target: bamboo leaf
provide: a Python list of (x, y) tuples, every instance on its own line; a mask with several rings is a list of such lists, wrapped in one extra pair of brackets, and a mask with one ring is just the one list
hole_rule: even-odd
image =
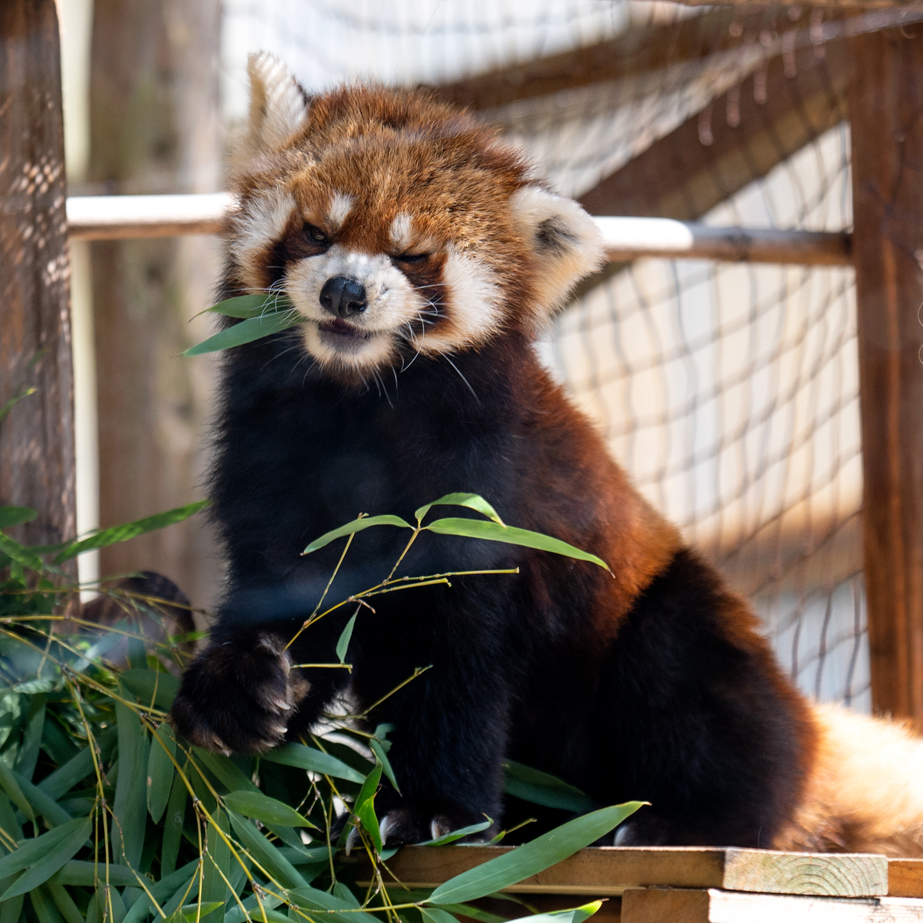
[(379, 923), (376, 917), (367, 912), (355, 909), (353, 904), (334, 895), (311, 887), (302, 887), (286, 891), (286, 896), (293, 905), (303, 909), (319, 911), (326, 911), (325, 916), (342, 916), (344, 923)]
[(409, 523), (397, 516), (391, 515), (377, 515), (379, 516), (362, 517), (324, 534), (310, 543), (304, 550), (302, 554), (309, 554), (325, 546), (335, 540), (377, 525), (390, 525), (410, 529), (414, 529)]
[(0, 533), (0, 552), (24, 567), (34, 571), (41, 571), (45, 568), (42, 561), (35, 552), (25, 547), (4, 534)]
[(239, 346), (287, 329), (301, 322), (300, 316), (293, 310), (267, 313), (243, 320), (238, 324), (225, 329), (183, 352), (182, 357), (190, 357)]
[(260, 294), (238, 296), (224, 300), (206, 310), (209, 312), (235, 318), (246, 319), (280, 311), (287, 311), (293, 308), (292, 302), (282, 293)]
[(173, 786), (163, 822), (164, 829), (163, 834), (161, 861), (162, 874), (168, 876), (174, 873), (180, 847), (188, 791), (178, 772), (174, 779)]
[(67, 923), (85, 923), (85, 919), (73, 900), (67, 888), (57, 881), (55, 877), (42, 886), (41, 890), (46, 891), (62, 916)]
[(30, 697), (29, 709), (22, 740), (15, 764), (15, 770), (27, 780), (31, 781), (38, 758), (41, 746), (44, 728), (46, 711), (46, 694), (35, 694)]
[(278, 848), (268, 841), (249, 821), (229, 810), (228, 814), (235, 833), (242, 843), (251, 853), (254, 859), (285, 886), (296, 888), (306, 886), (305, 880), (295, 868), (281, 853)]
[(26, 870), (0, 897), (0, 901), (5, 901), (20, 894), (24, 894), (46, 881), (71, 859), (88, 840), (93, 829), (90, 818), (79, 818), (24, 843), (19, 849), (0, 860), (0, 878), (4, 878), (17, 871)]
[(72, 558), (86, 551), (107, 547), (187, 519), (207, 506), (209, 501), (203, 500), (125, 524), (99, 531), (87, 538), (75, 541), (66, 546), (55, 558), (55, 564)]
[(108, 880), (111, 886), (120, 887), (137, 885), (137, 875), (125, 865), (114, 863), (105, 864), (96, 862), (71, 859), (51, 879), (52, 883), (57, 883), (63, 886), (95, 886), (100, 880), (105, 881), (108, 874)]
[(14, 506), (0, 506), (0, 529), (4, 529), (32, 521), (36, 518), (38, 514), (35, 510), (29, 508)]
[(493, 507), (482, 496), (472, 493), (451, 493), (423, 506), (416, 510), (415, 517), (418, 522), (422, 520), (433, 506), (444, 505), (462, 506), (481, 513), (485, 516), (499, 525), (504, 526), (503, 522)]
[(382, 772), (382, 764), (377, 762), (375, 766), (365, 779), (353, 807), (353, 811), (372, 840), (377, 852), (381, 852), (383, 844), (374, 805), (374, 799), (379, 785)]
[(243, 815), (260, 821), (265, 824), (281, 824), (291, 827), (315, 827), (315, 825), (292, 808), (282, 802), (256, 791), (236, 791), (224, 796), (225, 803), (229, 809)]
[[(63, 918), (52, 900), (50, 895), (44, 890), (42, 885), (31, 890), (28, 895), (36, 916), (41, 923), (64, 923)], [(78, 919), (83, 923), (83, 918), (78, 915)]]
[(356, 611), (352, 616), (347, 623), (342, 632), (336, 646), (336, 653), (340, 663), (344, 663), (349, 644), (358, 614), (358, 607)]
[(44, 816), (49, 825), (56, 827), (68, 823), (73, 819), (70, 813), (63, 808), (36, 786), (24, 778), (14, 770), (12, 774), (17, 784), (34, 811), (34, 816)]
[(602, 907), (602, 901), (597, 900), (579, 907), (522, 917), (507, 921), (507, 923), (581, 923), (597, 912)]
[(429, 903), (461, 903), (491, 894), (547, 869), (581, 849), (588, 846), (613, 829), (641, 806), (641, 802), (630, 802), (625, 804), (604, 808), (577, 818), (499, 857), (458, 875), (436, 888), (430, 897)]
[(457, 918), (444, 909), (433, 907), (420, 907), (420, 912), (423, 920), (429, 923), (458, 923)]
[(262, 760), (300, 768), (312, 772), (362, 784), (366, 777), (337, 758), (316, 749), (297, 743), (288, 743), (263, 755)]
[[(226, 835), (230, 832), (226, 814), (219, 809), (215, 811), (213, 818), (218, 829), (209, 824), (206, 835), (207, 843), (207, 855), (203, 871), (203, 883), (200, 895), (202, 906), (200, 912), (202, 919), (216, 910), (224, 907), (228, 894), (226, 881), (230, 873), (231, 856), (230, 849), (219, 833), (219, 829)], [(213, 919), (219, 919), (217, 913)]]
[(368, 740), (370, 747), (381, 763), (383, 768), (384, 773), (397, 793), (400, 794), (400, 789), (385, 749), (381, 741), (374, 737)]
[(562, 809), (578, 813), (585, 813), (599, 807), (594, 801), (578, 789), (553, 775), (536, 770), (511, 760), (505, 760), (503, 764), (505, 774), (504, 793), (547, 807)]
[(456, 841), (464, 837), (481, 832), (489, 828), (493, 823), (493, 819), (487, 818), (485, 821), (470, 825), (448, 833), (436, 838), (418, 843), (417, 845), (424, 846), (435, 846), (446, 845)]
[(155, 707), (164, 711), (168, 711), (178, 693), (180, 682), (178, 678), (168, 673), (145, 668), (124, 670), (119, 676), (119, 682), (136, 697), (139, 703), (146, 708)]
[(0, 786), (13, 802), (23, 813), (28, 819), (34, 819), (35, 815), (32, 806), (26, 798), (19, 784), (12, 771), (7, 766), (4, 760), (0, 759)]
[(149, 754), (149, 742), (137, 714), (125, 705), (115, 702), (118, 737), (119, 769), (114, 797), (111, 836), (113, 854), (117, 860), (122, 860), (131, 867), (139, 867), (143, 849), (147, 815), (146, 776)]
[(494, 522), (455, 518), (444, 518), (431, 523), (423, 528), (437, 533), (506, 543), (545, 551), (593, 563), (609, 571), (608, 565), (598, 557), (560, 540), (540, 533), (508, 526), (501, 526)]
[(176, 743), (172, 729), (165, 721), (156, 731), (156, 740), (152, 740), (147, 769), (147, 807), (154, 824), (159, 822), (167, 806), (175, 774), (175, 768), (171, 757), (175, 757)]
[[(59, 799), (92, 772), (94, 767), (91, 749), (87, 746), (66, 763), (44, 778), (37, 786), (39, 790), (55, 801)], [(107, 728), (96, 736), (96, 742), (100, 749), (100, 755), (103, 760), (107, 759), (115, 743), (117, 732), (115, 728)]]

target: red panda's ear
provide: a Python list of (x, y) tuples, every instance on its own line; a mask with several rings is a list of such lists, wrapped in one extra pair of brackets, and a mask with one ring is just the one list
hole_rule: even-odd
[(567, 298), (575, 284), (582, 278), (600, 268), (605, 259), (603, 242), (595, 221), (573, 200), (555, 194), (540, 186), (527, 184), (511, 196), (512, 217), (515, 225), (529, 245), (534, 258), (535, 290), (537, 303), (536, 320), (540, 324), (566, 303)]
[(250, 82), (250, 99), (248, 120), (245, 132), (232, 155), (232, 160), (240, 161), (279, 148), (304, 126), (309, 106), (309, 97), (288, 68), (274, 56), (266, 51), (250, 54), (248, 62), (248, 74)]

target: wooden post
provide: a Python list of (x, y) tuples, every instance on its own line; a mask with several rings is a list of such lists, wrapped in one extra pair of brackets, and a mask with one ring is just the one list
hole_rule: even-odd
[(54, 543), (73, 536), (76, 528), (73, 392), (69, 290), (70, 271), (67, 244), (59, 30), (54, 0), (3, 0), (0, 4), (0, 417), (0, 503), (33, 507), (40, 513), (37, 520), (20, 528), (15, 537), (30, 543)]
[(873, 709), (910, 718), (923, 731), (923, 380), (921, 308), (923, 298), (923, 29), (893, 30), (853, 38), (849, 93), (854, 201), (854, 250), (857, 290), (864, 477), (865, 574), (867, 587)]

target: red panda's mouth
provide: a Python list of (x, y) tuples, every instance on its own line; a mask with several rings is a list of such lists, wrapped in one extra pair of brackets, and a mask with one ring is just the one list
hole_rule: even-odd
[(318, 325), (320, 331), (323, 333), (347, 339), (360, 340), (370, 338), (371, 333), (352, 326), (346, 322), (341, 318), (336, 318), (330, 321), (322, 323)]

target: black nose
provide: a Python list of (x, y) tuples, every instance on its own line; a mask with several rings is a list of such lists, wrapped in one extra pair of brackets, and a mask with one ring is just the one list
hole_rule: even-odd
[(321, 290), (319, 297), (320, 304), (327, 312), (340, 317), (347, 317), (365, 312), (367, 305), (367, 296), (364, 286), (355, 280), (339, 276), (327, 280)]

